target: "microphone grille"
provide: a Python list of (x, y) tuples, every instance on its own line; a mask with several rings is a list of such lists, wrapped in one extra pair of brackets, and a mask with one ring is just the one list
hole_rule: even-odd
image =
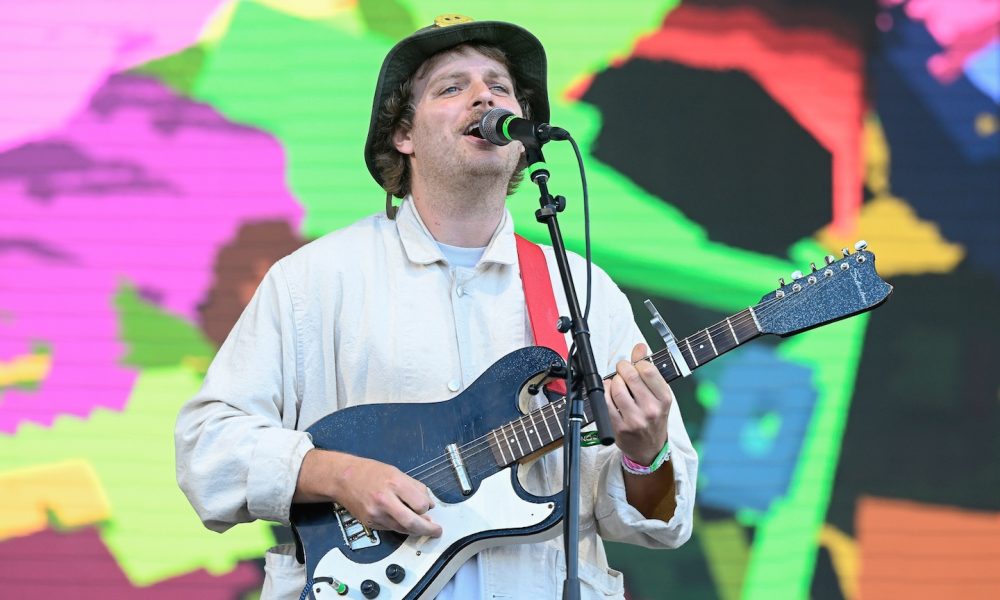
[(508, 145), (511, 141), (503, 137), (497, 132), (497, 126), (501, 120), (510, 115), (515, 114), (506, 109), (498, 107), (490, 110), (483, 116), (480, 122), (480, 134), (488, 141), (496, 145), (501, 146)]

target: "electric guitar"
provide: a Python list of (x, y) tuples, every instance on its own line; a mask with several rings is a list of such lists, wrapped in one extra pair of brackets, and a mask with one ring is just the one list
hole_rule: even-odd
[[(558, 447), (564, 433), (566, 402), (564, 396), (524, 415), (519, 409), (519, 399), (542, 384), (553, 367), (565, 365), (558, 353), (545, 347), (528, 347), (510, 353), (489, 368), (466, 391), (451, 400), (424, 404), (376, 404), (353, 406), (326, 416), (308, 429), (316, 447), (343, 452), (391, 464), (428, 486), (437, 504), (428, 514), (444, 530), (441, 538), (407, 536), (391, 531), (371, 531), (337, 503), (293, 504), (291, 518), (300, 561), (305, 563), (311, 597), (315, 600), (353, 599), (410, 600), (433, 598), (466, 560), (486, 547), (546, 540), (558, 535), (565, 508), (561, 494), (543, 497), (531, 495), (518, 483), (518, 462)], [(758, 303), (684, 339), (675, 341), (654, 310), (654, 323), (665, 338), (668, 347), (646, 358), (658, 368), (668, 382), (761, 335), (772, 334), (785, 337), (872, 309), (885, 302), (893, 289), (874, 270), (874, 255), (860, 241), (853, 255), (845, 249), (839, 261), (830, 256), (808, 274), (794, 273), (792, 281), (763, 296)], [(594, 420), (587, 405), (587, 422)]]

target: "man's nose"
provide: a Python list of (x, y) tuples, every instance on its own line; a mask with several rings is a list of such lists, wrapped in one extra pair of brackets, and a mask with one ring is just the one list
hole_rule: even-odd
[(495, 98), (492, 90), (486, 82), (480, 81), (473, 84), (473, 106), (486, 106), (493, 107)]

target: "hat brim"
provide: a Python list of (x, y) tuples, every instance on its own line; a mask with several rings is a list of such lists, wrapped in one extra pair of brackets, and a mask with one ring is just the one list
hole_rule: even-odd
[(549, 118), (546, 72), (547, 65), (543, 46), (535, 36), (523, 28), (510, 23), (494, 21), (472, 22), (443, 26), (433, 26), (422, 29), (396, 44), (386, 55), (377, 82), (364, 154), (368, 170), (379, 185), (383, 186), (384, 182), (376, 166), (374, 154), (375, 132), (380, 111), (388, 97), (420, 67), (430, 57), (444, 50), (465, 43), (479, 42), (496, 46), (506, 52), (512, 71), (512, 75), (520, 88), (534, 90), (530, 102), (533, 120), (547, 122)]

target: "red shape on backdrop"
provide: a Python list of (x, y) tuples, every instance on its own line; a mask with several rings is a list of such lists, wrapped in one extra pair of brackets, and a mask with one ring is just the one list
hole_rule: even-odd
[(0, 594), (5, 598), (65, 598), (107, 600), (171, 600), (196, 597), (200, 600), (231, 600), (250, 590), (259, 589), (263, 582), (263, 573), (252, 563), (240, 563), (228, 574), (217, 576), (199, 570), (145, 587), (137, 587), (129, 581), (100, 538), (96, 528), (88, 528), (68, 533), (61, 533), (50, 530), (28, 536), (7, 540), (0, 544)]
[[(863, 53), (857, 43), (840, 34), (840, 21), (832, 14), (827, 16), (814, 10), (790, 11), (811, 23), (785, 27), (773, 21), (762, 10), (749, 6), (718, 8), (683, 4), (669, 13), (659, 30), (638, 40), (630, 57), (652, 60), (668, 60), (691, 67), (713, 70), (741, 70), (750, 76), (832, 155), (833, 230), (846, 237), (854, 234), (862, 201), (863, 181), (861, 146), (864, 113), (866, 109), (864, 78), (865, 63)], [(567, 97), (579, 99), (589, 86), (591, 78), (576, 83), (566, 92)]]

